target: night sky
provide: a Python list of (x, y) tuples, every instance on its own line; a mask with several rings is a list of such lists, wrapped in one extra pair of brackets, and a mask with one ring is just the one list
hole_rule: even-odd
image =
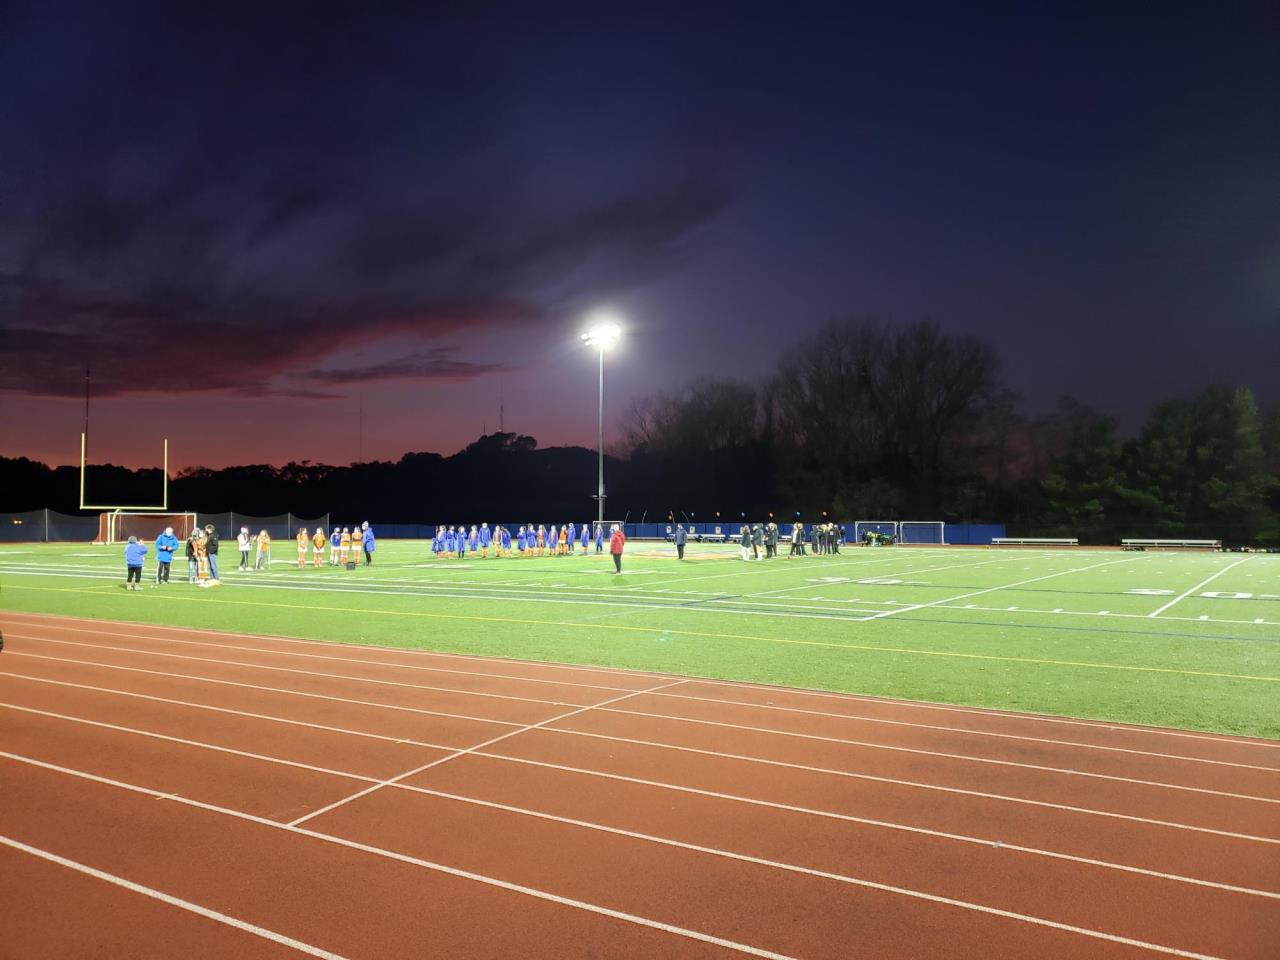
[(703, 376), (766, 377), (789, 342), (835, 318), (928, 319), (999, 345), (1005, 378), (1037, 413), (1067, 391), (1136, 425), (1152, 403), (1218, 380), (1251, 385), (1265, 404), (1280, 403), (1280, 20), (1277, 5), (1007, 5), (999, 15), (895, 4), (893, 13), (787, 3), (765, 16), (753, 5), (631, 5), (614, 15), (597, 5), (457, 4), (435, 14), (388, 4), (160, 4), (0, 4), (0, 454), (76, 462), (85, 364), (93, 368), (93, 459), (154, 464), (168, 435), (175, 465), (397, 458), (407, 450), (453, 451), (499, 423), (549, 444), (595, 443), (595, 360), (576, 339), (593, 309), (624, 317), (626, 343), (607, 363), (610, 432), (630, 398)]

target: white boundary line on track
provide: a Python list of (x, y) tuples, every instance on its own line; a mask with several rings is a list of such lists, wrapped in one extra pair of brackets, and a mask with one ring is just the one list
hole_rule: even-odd
[[(486, 753), (477, 746), (469, 752), (478, 757), (605, 779), (833, 820), (892, 830), (1087, 865), (1249, 895), (1280, 900), (1280, 893), (1190, 877), (1056, 851), (828, 811), (616, 774), (598, 772), (559, 764)], [(191, 708), (207, 710), (397, 744), (408, 744), (432, 749), (452, 750), (441, 745), (234, 710), (226, 708), (53, 680), (41, 680), (48, 683), (120, 695)], [(21, 711), (222, 752), (227, 752), (266, 762), (302, 767), (317, 772), (376, 782), (377, 778), (301, 764), (277, 758), (89, 719), (0, 702), (0, 706)], [(618, 832), (618, 828), (586, 821), (565, 818), (535, 810), (494, 803), (480, 799), (392, 781), (382, 781), (385, 785), (465, 803), (494, 806), (514, 812), (608, 832)], [(666, 844), (669, 839), (621, 830), (626, 835)]]
[[(117, 635), (113, 630), (69, 625), (90, 623), (108, 627), (127, 626), (223, 638), (256, 639), (276, 643), (317, 646), (330, 650), (366, 650), (428, 658), (492, 663), (550, 670), (582, 671), (643, 679), (669, 677), (673, 675), (654, 672), (470, 654), (448, 653), (423, 649), (374, 645), (354, 645), (339, 641), (210, 630), (190, 627), (111, 620), (95, 620), (54, 614), (4, 611), (2, 615), (28, 618), (36, 623), (24, 625), (38, 628), (53, 620), (63, 630), (96, 634)], [(1119, 730), (1145, 734), (1204, 740), (1241, 746), (1280, 749), (1280, 742), (1117, 722), (1045, 715), (992, 708), (956, 705), (843, 692), (794, 688), (749, 681), (737, 681), (705, 677), (685, 677), (689, 682), (776, 694), (793, 694), (852, 703), (869, 703), (925, 710), (961, 713), (1000, 720), (1007, 719)], [(397, 665), (399, 661), (385, 661)]]
[(1149, 618), (1156, 618), (1163, 612), (1215, 580), (1232, 569), (1246, 562), (1251, 558), (1247, 556), (1221, 568), (1212, 575), (1163, 605), (1156, 610), (1146, 615)]
[[(630, 691), (624, 696), (595, 705), (585, 705), (493, 694), (476, 694), (485, 697), (554, 706), (572, 706), (577, 708), (561, 716), (547, 718), (528, 726), (532, 729), (594, 709), (601, 711), (695, 725), (709, 726), (865, 748), (1032, 770), (1042, 772), (1176, 790), (1280, 805), (1280, 799), (1222, 791), (1201, 787), (1015, 761), (828, 736), (634, 710), (610, 709), (609, 704), (686, 682), (676, 680), (649, 690)], [(225, 660), (28, 636), (21, 634), (11, 634), (14, 638), (145, 656), (160, 657), (280, 672), (401, 688), (421, 689), (465, 696), (472, 692), (416, 684)], [(460, 719), (480, 720), (491, 719), (453, 713)], [(105, 665), (94, 661), (72, 661), (99, 666)], [(1270, 768), (1260, 768), (1267, 773), (1280, 772)], [(500, 721), (509, 725), (517, 721)]]
[[(797, 960), (785, 955), (617, 910), (472, 872), (338, 837), (286, 824), (234, 810), (182, 797), (173, 797), (151, 789), (1, 751), (0, 757), (147, 796), (169, 799), (173, 802), (363, 852), (557, 904), (582, 910), (769, 960)], [(1189, 954), (1174, 954), (1202, 960), (1220, 960)]]
[[(842, 770), (627, 737), (557, 728), (542, 728), (542, 732), (636, 745), (737, 761), (905, 787), (1061, 810), (1271, 844), (1280, 844), (1278, 839), (1116, 812), (1009, 795), (999, 794), (872, 774)], [(486, 720), (418, 708), (373, 702), (202, 677), (29, 654), (15, 654), (34, 658), (214, 684), (417, 714), (514, 726), (514, 722)]]
[(525, 725), (473, 746), (457, 750), (444, 757), (438, 758), (391, 778), (377, 782), (371, 786), (296, 819), (290, 822), (290, 826), (296, 826), (361, 798), (389, 785), (399, 785), (401, 781), (452, 760), (528, 731), (541, 728), (550, 723), (572, 717), (582, 713), (644, 693), (651, 692), (683, 683), (683, 680), (677, 680), (646, 690), (630, 692), (597, 705), (583, 706), (568, 712), (533, 723)]
[[(772, 704), (763, 704), (681, 693), (657, 692), (658, 697), (799, 714), (819, 717), (932, 730), (954, 734), (1014, 740), (1209, 764), (1280, 773), (1280, 768), (1099, 744), (931, 724), (854, 714), (823, 711)], [(60, 628), (91, 635), (123, 637), (135, 640), (232, 650), (271, 656), (288, 656), (399, 669), (455, 674), (501, 680), (562, 685), (627, 693), (631, 688), (520, 677), (351, 657), (340, 657), (287, 650), (276, 650), (207, 641), (151, 636), (119, 631)], [(27, 635), (10, 633), (20, 639), (32, 639)], [(691, 678), (689, 682), (705, 682)], [(456, 688), (427, 688), (451, 690)], [(536, 701), (551, 703), (560, 701)]]
[(1111, 560), (1022, 580), (1013, 583), (986, 588), (929, 602), (909, 605), (878, 613), (865, 619), (873, 620), (926, 608), (952, 603), (958, 600), (1015, 588), (1027, 584), (1122, 563), (1133, 562), (1132, 557), (1118, 560)]
[(8, 847), (136, 893), (292, 949), (298, 952), (326, 960), (345, 960), (342, 956), (302, 942), (270, 930), (120, 877), (26, 844), (6, 836), (0, 836), (0, 843)]
[[(795, 960), (785, 955), (593, 904), (438, 863), (289, 824), (284, 824), (184, 797), (173, 797), (174, 802), (241, 819), (418, 866), (569, 906), (594, 912), (772, 960)], [(850, 885), (1025, 923), (1192, 960), (1223, 960), (1221, 958), (988, 906), (859, 878), (827, 875)], [(0, 757), (150, 796), (165, 796), (153, 790), (6, 752), (0, 750)], [(797, 868), (821, 876), (820, 872)]]

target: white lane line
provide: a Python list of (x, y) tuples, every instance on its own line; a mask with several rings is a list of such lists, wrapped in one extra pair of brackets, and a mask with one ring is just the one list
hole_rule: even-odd
[[(933, 751), (868, 741), (800, 733), (783, 730), (638, 711), (608, 708), (610, 704), (686, 682), (678, 679), (647, 690), (636, 690), (600, 704), (586, 706), (555, 701), (456, 690), (429, 686), (225, 660), (52, 639), (28, 637), (14, 634), (25, 639), (35, 639), (50, 643), (223, 665), (227, 665), (397, 687), (407, 687), (468, 696), (477, 696), (555, 706), (571, 706), (576, 708), (562, 715), (542, 720), (521, 729), (534, 729), (558, 720), (567, 719), (592, 709), (673, 722), (717, 727), (882, 750), (1033, 770), (1044, 772), (1201, 793), (1209, 795), (1279, 804), (1280, 799), (1233, 793), (1161, 781), (1146, 780), (1064, 768), (939, 751)], [(483, 719), (455, 714), (466, 719)]]
[(965, 593), (933, 601), (905, 606), (879, 613), (865, 619), (872, 620), (950, 603), (960, 600), (1018, 587), (1033, 583), (1116, 564), (1134, 562), (1132, 557), (1119, 560), (1113, 560), (1057, 572), (1010, 583)]
[(1142, 756), (1254, 770), (1271, 773), (1280, 773), (1277, 767), (1251, 764), (1097, 744), (961, 728), (853, 714), (835, 713), (771, 704), (753, 704), (732, 700), (679, 693), (660, 692), (653, 695), (658, 697), (761, 709), (815, 716), (826, 719), (845, 719), (853, 721), (930, 730), (947, 733), (1004, 739)]
[(136, 893), (292, 949), (300, 953), (327, 960), (345, 960), (341, 955), (327, 951), (276, 932), (129, 880), (29, 845), (12, 838), (0, 835), (0, 844)]
[[(432, 871), (543, 900), (717, 946), (737, 952), (770, 960), (796, 960), (786, 955), (602, 906), (396, 852), (296, 826), (285, 824), (216, 805), (179, 797), (174, 802), (297, 835), (307, 837), (372, 855), (416, 866)], [(156, 796), (158, 792), (151, 789), (45, 762), (0, 750), (3, 758), (147, 796)]]
[(1246, 557), (1221, 568), (1215, 573), (1163, 605), (1146, 616), (1149, 618), (1154, 618), (1197, 591), (1202, 589), (1215, 580), (1232, 569), (1248, 561), (1250, 557)]
[[(1000, 841), (759, 799), (553, 763), (488, 753), (475, 747), (471, 754), (483, 758), (564, 772), (782, 811), (966, 843), (1093, 866), (1265, 898), (1280, 899), (1280, 893), (1212, 881)], [(26, 678), (58, 685), (228, 714), (381, 741), (444, 750), (454, 749), (439, 744), (410, 740), (177, 700), (60, 681)], [(388, 783), (396, 788), (478, 805), (490, 805), (528, 815), (608, 832), (619, 832), (660, 843), (673, 842), (665, 838), (616, 830), (605, 825), (565, 818), (530, 809), (495, 804), (475, 798), (402, 783)], [(29, 712), (145, 736), (157, 737), (207, 749), (220, 750), (217, 745), (183, 740), (156, 733), (48, 711), (28, 709)], [(230, 752), (262, 761), (292, 765), (288, 760), (232, 750)], [(341, 776), (376, 782), (376, 778), (337, 772)], [(319, 772), (329, 772), (321, 768), (309, 767)], [(21, 709), (14, 704), (0, 704)]]
[[(843, 738), (833, 737), (716, 721), (612, 708), (601, 705), (601, 712), (612, 713), (738, 730), (867, 748), (1009, 767), (1153, 787), (1192, 792), (1243, 800), (1280, 804), (1280, 799), (1246, 794), (1240, 794), (1180, 784), (1131, 778), (1067, 768), (982, 757)], [(1276, 773), (1268, 768), (1263, 768), (1264, 772)]]
[[(289, 824), (282, 824), (214, 805), (179, 797), (174, 802), (240, 819), (417, 866), (607, 916), (720, 946), (745, 954), (779, 960), (795, 960), (785, 955), (646, 918), (438, 863)], [(850, 885), (1015, 921), (1192, 960), (1224, 960), (1217, 957), (975, 903), (866, 879), (831, 874), (826, 877)], [(142, 794), (155, 796), (154, 790), (1, 751), (1, 757)], [(820, 872), (797, 868), (821, 876)]]
[[(775, 694), (782, 693), (854, 703), (870, 703), (922, 710), (961, 713), (983, 717), (1126, 731), (1148, 735), (1195, 739), (1255, 748), (1280, 749), (1280, 742), (1242, 739), (1226, 735), (1203, 733), (1121, 723), (1020, 713), (1016, 712), (828, 691), (810, 690), (704, 677), (688, 677), (689, 682)], [(642, 673), (589, 666), (575, 666), (480, 655), (447, 654), (417, 649), (362, 645), (361, 649), (470, 663), (481, 662), (601, 673), (647, 680), (672, 676), (654, 673)], [(61, 621), (119, 626), (119, 621), (95, 621), (49, 614), (24, 614), (18, 614), (34, 620), (32, 627), (41, 626), (48, 620), (58, 621), (57, 629), (76, 632), (221, 647), (222, 643), (207, 641), (184, 641), (173, 638), (65, 625)], [(228, 633), (176, 626), (141, 624), (137, 627), (219, 638), (252, 639), (330, 649), (353, 649), (349, 644), (331, 641), (252, 634)], [(574, 685), (570, 682), (467, 671), (449, 671), (489, 677)], [(286, 654), (290, 652), (272, 648), (244, 647), (247, 651)], [(397, 661), (356, 661), (391, 666), (410, 666)], [(444, 671), (442, 667), (411, 667), (415, 669)], [(599, 689), (628, 689), (584, 684)], [(6, 611), (5, 616), (14, 616), (16, 612)], [(324, 658), (340, 660), (349, 659), (342, 657)], [(837, 718), (846, 714), (831, 713)]]
[(334, 802), (294, 820), (289, 825), (296, 826), (371, 794), (389, 785), (397, 785), (402, 781), (427, 770), (528, 731), (538, 729), (550, 723), (568, 718), (624, 700), (642, 693), (647, 693), (678, 685), (686, 681), (676, 680), (646, 690), (630, 692), (595, 705), (583, 706), (563, 714), (525, 725), (465, 749), (459, 749), (444, 757), (439, 758), (393, 777), (376, 783), (347, 797)]
[[(1280, 845), (1280, 839), (1258, 836), (1183, 823), (1008, 795), (985, 792), (884, 776), (815, 766), (626, 737), (547, 727), (542, 732), (636, 745), (806, 772), (824, 774), (870, 782), (1067, 811), (1239, 839)], [(404, 712), (461, 719), (477, 719), (414, 708), (261, 686), (194, 676), (29, 654), (14, 654), (38, 659), (101, 667), (121, 671), (215, 684)], [(515, 725), (505, 721), (485, 721), (506, 726)], [(518, 759), (499, 754), (492, 754), (503, 759)]]

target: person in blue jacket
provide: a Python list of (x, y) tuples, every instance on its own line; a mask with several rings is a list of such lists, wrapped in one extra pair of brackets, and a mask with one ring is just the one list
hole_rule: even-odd
[(492, 533), (486, 521), (481, 526), (479, 532), (479, 545), (482, 557), (487, 559), (492, 539)]
[(467, 530), (465, 524), (460, 524), (457, 529), (456, 546), (456, 555), (457, 559), (465, 559), (465, 555), (467, 550)]
[(473, 524), (471, 527), (468, 542), (468, 547), (472, 554), (478, 553), (479, 543), (479, 532), (477, 526)]
[(522, 557), (526, 551), (527, 541), (526, 527), (522, 524), (518, 529), (516, 539), (517, 551)]
[(330, 546), (329, 561), (329, 565), (334, 566), (339, 566), (339, 556), (341, 541), (341, 528), (337, 525), (333, 526), (329, 540)]
[(147, 545), (139, 541), (136, 536), (129, 536), (125, 549), (126, 575), (126, 590), (141, 590), (141, 576), (144, 559), (148, 551)]
[(604, 541), (604, 524), (598, 524), (595, 533), (595, 550), (596, 554), (602, 553)]
[(363, 538), (362, 542), (365, 561), (365, 565), (371, 565), (376, 547), (376, 540), (373, 529), (369, 525), (368, 521), (364, 521), (361, 525), (363, 533)]
[(156, 538), (155, 545), (157, 562), (156, 583), (169, 583), (173, 555), (179, 544), (172, 527), (168, 527)]
[(502, 526), (498, 528), (498, 540), (502, 553), (509, 556), (511, 552), (511, 534), (508, 528)]
[(589, 552), (590, 536), (590, 530), (588, 524), (583, 523), (581, 527), (580, 536), (580, 551), (584, 556)]

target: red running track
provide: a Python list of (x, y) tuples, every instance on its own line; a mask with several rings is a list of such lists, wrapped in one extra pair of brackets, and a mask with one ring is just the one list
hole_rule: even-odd
[(1280, 952), (1280, 742), (628, 672), (8, 613), (0, 614), (0, 789), (5, 799), (0, 841), (0, 956), (475, 957), (1097, 958), (1150, 957), (1275, 958)]

